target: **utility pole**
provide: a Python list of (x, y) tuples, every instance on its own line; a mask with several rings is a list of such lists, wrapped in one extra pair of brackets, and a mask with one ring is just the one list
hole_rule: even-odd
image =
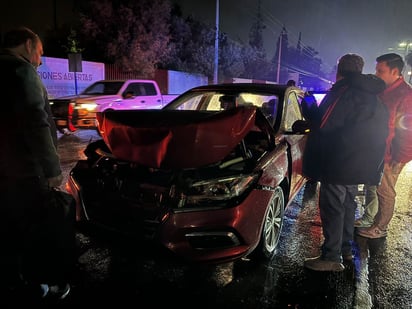
[(219, 53), (219, 0), (216, 0), (216, 22), (215, 41), (215, 46), (214, 65), (214, 70), (213, 83), (216, 84), (218, 83), (218, 71), (219, 59), (218, 61)]
[(282, 28), (282, 31), (279, 37), (278, 57), (277, 70), (277, 84), (281, 83), (280, 82), (280, 73), (281, 61), (282, 47), (283, 35), (284, 31)]

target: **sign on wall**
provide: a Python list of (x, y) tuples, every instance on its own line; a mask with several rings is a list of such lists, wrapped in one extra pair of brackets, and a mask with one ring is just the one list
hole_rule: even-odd
[(105, 68), (104, 63), (82, 61), (82, 72), (69, 72), (69, 64), (67, 59), (46, 57), (42, 57), (42, 64), (38, 69), (38, 73), (40, 78), (43, 82), (48, 92), (49, 98), (55, 98), (75, 94), (75, 77), (76, 75), (78, 93), (80, 92), (92, 83), (105, 78)]

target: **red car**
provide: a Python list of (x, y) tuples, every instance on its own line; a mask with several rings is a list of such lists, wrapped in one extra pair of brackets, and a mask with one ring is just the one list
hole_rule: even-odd
[(131, 246), (141, 246), (146, 242), (160, 245), (177, 256), (189, 261), (215, 263), (231, 261), (247, 256), (263, 257), (269, 259), (274, 255), (281, 231), (285, 208), (306, 182), (301, 172), (302, 155), (306, 140), (306, 133), (293, 123), (303, 121), (300, 105), (302, 91), (295, 87), (267, 84), (221, 84), (196, 87), (186, 92), (160, 110), (118, 111), (99, 113), (97, 119), (102, 140), (89, 144), (85, 151), (88, 160), (80, 160), (70, 173), (68, 188), (77, 201), (77, 220), (92, 224), (96, 224), (132, 237), (135, 241)]

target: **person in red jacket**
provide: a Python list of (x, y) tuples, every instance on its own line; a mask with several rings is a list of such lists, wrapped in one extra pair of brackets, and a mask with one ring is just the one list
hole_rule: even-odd
[[(387, 87), (380, 95), (381, 99), (387, 107), (389, 112), (389, 132), (386, 142), (385, 162), (382, 181), (375, 191), (373, 187), (367, 192), (371, 193), (376, 192), (378, 204), (376, 216), (374, 218), (372, 226), (357, 229), (357, 234), (364, 237), (371, 238), (379, 238), (387, 236), (387, 228), (393, 216), (396, 195), (395, 186), (399, 175), (406, 163), (412, 160), (412, 88), (409, 84), (405, 82), (402, 76), (402, 71), (404, 67), (404, 61), (400, 55), (394, 53), (390, 53), (379, 56), (376, 60), (376, 75), (385, 81)], [(374, 211), (366, 206), (364, 217)], [(363, 223), (360, 219), (358, 222)]]

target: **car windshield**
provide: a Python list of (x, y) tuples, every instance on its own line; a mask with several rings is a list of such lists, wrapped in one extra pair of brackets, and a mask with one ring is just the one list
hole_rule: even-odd
[(125, 82), (118, 81), (120, 82), (110, 81), (105, 81), (103, 82), (97, 82), (91, 85), (85, 89), (82, 93), (84, 95), (112, 95), (117, 94), (124, 83)]
[(203, 92), (195, 92), (189, 93), (178, 98), (163, 109), (172, 110), (188, 110), (211, 111), (219, 111), (240, 106), (253, 106), (264, 109), (272, 107), (274, 109), (278, 104), (279, 100), (278, 96), (271, 94), (245, 92), (231, 93), (225, 93), (213, 91), (207, 91)]

